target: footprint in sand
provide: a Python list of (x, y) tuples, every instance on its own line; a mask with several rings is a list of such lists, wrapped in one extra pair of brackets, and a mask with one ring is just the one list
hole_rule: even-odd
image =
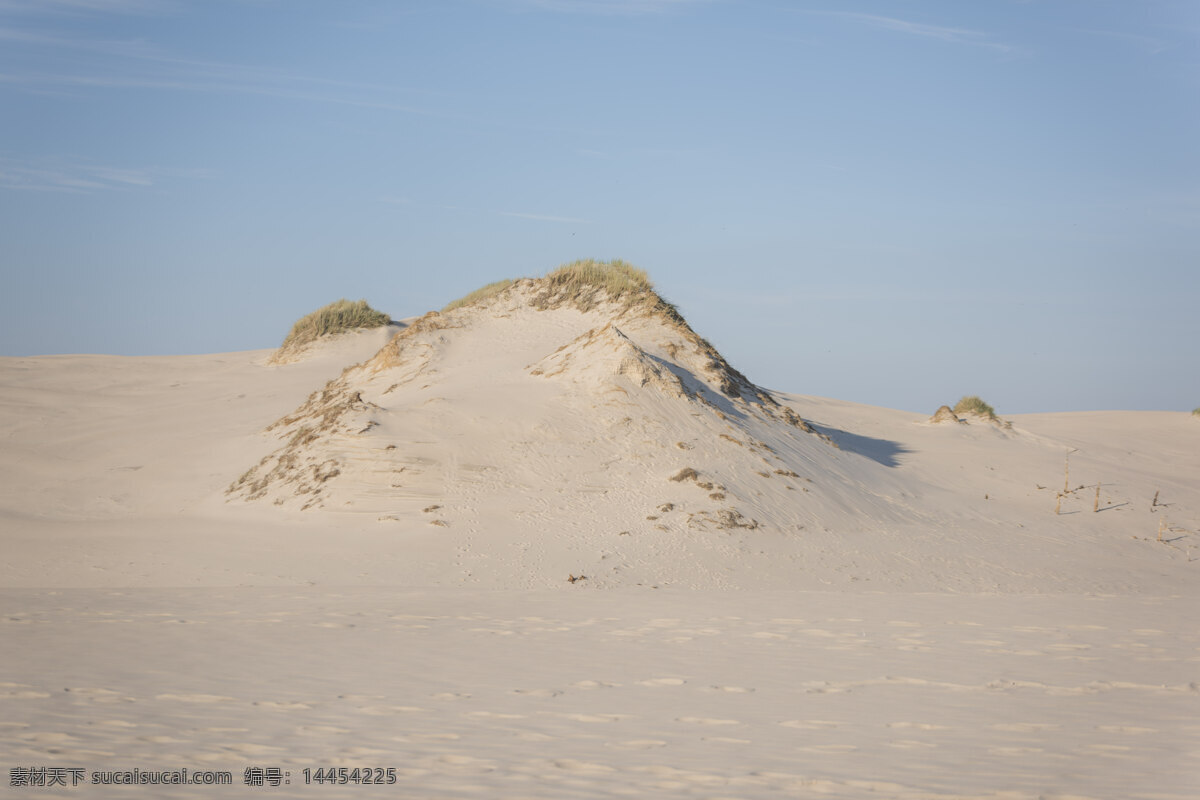
[(731, 693), (735, 693), (739, 694), (744, 693), (752, 693), (756, 691), (755, 689), (735, 686), (721, 686), (715, 685), (710, 687), (710, 690)]
[(526, 715), (521, 714), (484, 711), (476, 711), (472, 712), (467, 712), (462, 716), (475, 719), (491, 719), (508, 720), (523, 719)]
[(539, 697), (556, 697), (563, 694), (562, 690), (548, 689), (513, 689), (513, 693), (526, 696)]
[(744, 724), (738, 720), (698, 717), (681, 717), (676, 720), (689, 724), (693, 724), (709, 726), (719, 726), (739, 725)]
[(1132, 735), (1137, 735), (1155, 733), (1159, 732), (1154, 728), (1130, 726), (1097, 726), (1096, 730), (1107, 733), (1112, 733)]
[(679, 686), (685, 684), (687, 680), (671, 677), (664, 677), (662, 678), (657, 678), (640, 681), (637, 681), (638, 685), (649, 687), (670, 686)]
[(995, 730), (1010, 732), (1028, 733), (1055, 730), (1061, 727), (1057, 724), (1045, 723), (1004, 723), (1000, 724), (994, 724), (990, 727)]
[(167, 700), (190, 703), (204, 704), (228, 702), (232, 702), (235, 698), (227, 696), (207, 694), (177, 694), (168, 693), (154, 696), (156, 700)]
[(591, 723), (615, 723), (627, 718), (627, 715), (609, 714), (589, 714), (578, 713), (574, 714), (565, 714), (560, 716), (576, 721)]
[(305, 735), (337, 735), (351, 733), (350, 729), (343, 728), (335, 726), (321, 725), (313, 725), (311, 726), (300, 726), (295, 729), (298, 734)]
[(285, 748), (254, 743), (233, 743), (231, 744), (221, 745), (221, 749), (247, 756), (267, 756), (274, 755), (286, 752)]
[(374, 706), (361, 706), (356, 709), (359, 713), (372, 716), (386, 716), (394, 714), (420, 712), (426, 710), (420, 707), (402, 706), (389, 706), (378, 705)]
[(797, 748), (800, 750), (822, 754), (828, 754), (845, 753), (857, 751), (858, 747), (854, 745), (844, 744), (830, 744), (826, 745), (814, 745)]
[(310, 709), (310, 705), (300, 702), (253, 701), (252, 705), (271, 710), (282, 711), (286, 711)]
[(554, 766), (560, 769), (582, 774), (599, 775), (614, 772), (615, 768), (607, 765), (570, 759), (558, 759), (553, 762)]
[(835, 728), (839, 727), (839, 722), (819, 720), (789, 720), (778, 723), (780, 726), (805, 730), (817, 730)]

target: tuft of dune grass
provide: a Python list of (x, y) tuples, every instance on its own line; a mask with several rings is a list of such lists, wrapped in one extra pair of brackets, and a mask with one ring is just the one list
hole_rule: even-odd
[(372, 328), (384, 326), (391, 322), (390, 316), (371, 308), (365, 300), (351, 301), (344, 299), (339, 299), (303, 317), (295, 323), (281, 346), (281, 350), (290, 352), (324, 336), (361, 328)]
[(594, 259), (583, 259), (562, 265), (545, 276), (542, 304), (568, 304), (586, 311), (605, 299), (631, 304), (640, 300), (652, 298), (659, 299), (646, 272), (620, 259), (608, 261), (598, 261)]
[(484, 286), (448, 304), (442, 310), (442, 314), (458, 308), (478, 302), (498, 294), (514, 284), (513, 279), (504, 279)]
[(1200, 407), (1198, 407), (1192, 411), (1192, 415), (1195, 416), (1200, 417)]
[(977, 396), (964, 396), (953, 408), (954, 414), (970, 413), (986, 417), (990, 419), (996, 419), (996, 413), (994, 408)]

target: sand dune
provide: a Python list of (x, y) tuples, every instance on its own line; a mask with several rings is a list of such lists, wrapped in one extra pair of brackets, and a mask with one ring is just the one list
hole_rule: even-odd
[[(0, 709), (0, 749), (8, 766), (231, 770), (274, 765), (291, 771), (293, 784), (269, 790), (276, 796), (322, 796), (333, 789), (301, 784), (302, 769), (334, 766), (395, 768), (399, 793), (414, 797), (999, 797), (1188, 798), (1200, 792), (1200, 649), (1194, 622), (1200, 561), (1200, 422), (1184, 413), (1108, 412), (1007, 416), (1008, 425), (933, 423), (925, 416), (760, 388), (682, 322), (654, 302), (570, 304), (529, 280), (473, 306), (320, 342), (291, 363), (269, 365), (270, 351), (179, 357), (60, 356), (0, 359)], [(88, 796), (145, 797), (146, 787), (102, 787)], [(198, 797), (216, 789), (178, 786), (155, 796)]]

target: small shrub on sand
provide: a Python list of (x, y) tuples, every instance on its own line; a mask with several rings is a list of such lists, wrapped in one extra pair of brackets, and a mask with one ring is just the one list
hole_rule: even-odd
[(442, 310), (442, 314), (461, 307), (475, 303), (498, 294), (506, 289), (515, 282), (510, 279), (504, 279), (487, 285), (470, 293), (463, 297), (448, 304)]
[(979, 396), (963, 396), (952, 410), (956, 414), (970, 413), (986, 417), (990, 419), (996, 419), (996, 414), (994, 408), (985, 402)]
[(390, 323), (390, 316), (371, 308), (365, 300), (351, 301), (341, 299), (307, 315), (296, 322), (280, 348), (284, 350), (294, 350), (323, 336), (361, 328), (381, 327)]
[(1198, 407), (1192, 411), (1192, 415), (1198, 417), (1200, 417), (1200, 407)]

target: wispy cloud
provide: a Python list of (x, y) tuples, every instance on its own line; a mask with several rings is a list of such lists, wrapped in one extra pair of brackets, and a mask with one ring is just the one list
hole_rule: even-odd
[(1121, 32), (1089, 29), (1076, 29), (1079, 33), (1123, 42), (1147, 51), (1153, 56), (1171, 49), (1172, 45), (1158, 38), (1125, 32)]
[(163, 0), (0, 0), (0, 14), (77, 14), (81, 13), (136, 14), (159, 13), (170, 9), (171, 5)]
[(582, 224), (593, 224), (593, 221), (585, 219), (538, 214), (519, 212), (512, 212), (502, 211), (497, 213), (503, 216), (513, 217), (546, 222)]
[(434, 112), (399, 101), (396, 95), (412, 93), (408, 88), (310, 77), (274, 68), (182, 58), (169, 54), (153, 44), (140, 39), (105, 39), (64, 36), (10, 27), (0, 27), (0, 41), (38, 49), (52, 55), (57, 52), (88, 53), (96, 57), (85, 73), (56, 71), (52, 68), (0, 74), (0, 81), (39, 90), (48, 87), (170, 90), (212, 93), (248, 94), (430, 115)]
[(518, 6), (529, 9), (536, 9), (564, 13), (592, 14), (622, 16), (637, 16), (659, 14), (679, 10), (687, 7), (710, 3), (714, 0), (516, 0)]
[(122, 167), (55, 158), (19, 159), (0, 157), (0, 189), (82, 193), (144, 189), (152, 187), (163, 179), (183, 177), (192, 178), (204, 177), (209, 173), (199, 170), (182, 170), (153, 167), (137, 168)]
[(1017, 47), (993, 40), (984, 32), (963, 28), (942, 26), (916, 22), (891, 17), (853, 12), (829, 11), (831, 12), (807, 12), (826, 16), (835, 17), (881, 29), (918, 37), (934, 39), (948, 43), (973, 46), (990, 49), (1004, 53), (1012, 53), (1018, 51)]

